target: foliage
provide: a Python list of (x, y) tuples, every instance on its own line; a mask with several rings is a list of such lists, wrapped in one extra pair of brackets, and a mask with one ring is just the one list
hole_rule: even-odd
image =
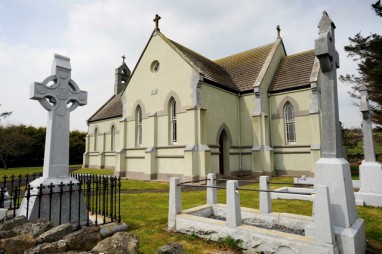
[(221, 238), (217, 241), (222, 244), (231, 249), (236, 250), (240, 250), (243, 249), (239, 246), (241, 245), (243, 241), (239, 239), (235, 240), (232, 236), (228, 235), (226, 237), (222, 238)]
[[(35, 166), (42, 166), (43, 164), (45, 144), (46, 128), (41, 127), (27, 126), (21, 124), (19, 125), (10, 125), (8, 126), (0, 125), (0, 166), (6, 168), (10, 167)], [(85, 150), (85, 141), (86, 133), (79, 131), (72, 131), (70, 133), (69, 164), (82, 164), (82, 156)]]
[(83, 155), (85, 151), (85, 146), (86, 132), (83, 132), (76, 130), (70, 132), (69, 142), (70, 146), (69, 153), (69, 163), (71, 164), (75, 164), (82, 163)]
[(347, 148), (353, 148), (357, 147), (358, 143), (358, 142), (362, 142), (362, 133), (361, 129), (342, 129), (342, 134), (343, 146), (345, 146)]
[[(369, 91), (368, 95), (371, 102), (370, 108), (371, 106), (372, 119), (377, 125), (382, 125), (382, 47), (382, 36), (375, 33), (365, 37), (359, 33), (353, 37), (349, 37), (350, 44), (344, 48), (350, 57), (353, 57), (358, 64), (358, 76), (348, 74), (344, 76), (340, 76), (341, 81), (351, 84), (353, 91), (350, 93), (352, 97), (359, 98), (359, 92), (361, 85), (365, 85)], [(373, 4), (372, 6), (377, 15), (382, 17), (382, 9), (380, 0)]]
[(23, 126), (10, 125), (6, 127), (0, 125), (0, 159), (3, 165), (4, 169), (8, 169), (8, 163), (18, 157), (22, 156), (30, 151), (30, 147), (27, 145), (31, 142), (31, 138), (25, 134), (23, 130)]
[(381, 2), (382, 1), (378, 0), (376, 3), (372, 4), (372, 8), (373, 8), (377, 15), (382, 17), (382, 7)]

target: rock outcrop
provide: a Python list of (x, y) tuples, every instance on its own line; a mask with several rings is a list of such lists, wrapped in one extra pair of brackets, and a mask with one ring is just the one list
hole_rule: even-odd
[[(102, 253), (116, 253), (139, 254), (139, 238), (136, 236), (127, 232), (118, 232), (122, 230), (126, 231), (127, 226), (120, 223), (108, 224), (106, 230), (102, 230), (102, 226), (96, 226), (84, 227), (75, 232), (71, 224), (64, 224), (59, 226), (53, 227), (51, 222), (40, 219), (30, 222), (25, 217), (21, 216), (4, 222), (0, 224), (0, 253), (13, 254), (38, 254), (61, 253), (95, 253), (93, 254)], [(109, 237), (111, 232), (116, 232)]]

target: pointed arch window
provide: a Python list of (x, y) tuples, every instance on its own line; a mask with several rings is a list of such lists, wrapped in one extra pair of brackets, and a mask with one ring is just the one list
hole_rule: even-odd
[(111, 133), (110, 131), (111, 135), (111, 151), (115, 151), (115, 129), (114, 124), (111, 128)]
[(142, 145), (142, 113), (141, 108), (142, 107), (138, 106), (136, 112), (136, 145), (138, 146)]
[(95, 128), (94, 133), (94, 148), (93, 146), (95, 152), (96, 150), (97, 152), (97, 142), (98, 130), (99, 129)]
[(169, 114), (170, 120), (170, 142), (173, 144), (177, 142), (177, 117), (176, 106), (176, 102), (174, 98), (172, 98), (170, 102), (170, 110)]
[(285, 131), (286, 143), (295, 143), (296, 141), (295, 124), (294, 109), (291, 103), (287, 102), (284, 107), (284, 115), (285, 127)]

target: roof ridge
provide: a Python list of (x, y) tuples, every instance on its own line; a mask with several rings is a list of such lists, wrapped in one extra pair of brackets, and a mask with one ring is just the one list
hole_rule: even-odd
[(172, 48), (195, 70), (201, 74), (203, 74), (205, 78), (212, 81), (232, 89), (238, 90), (237, 86), (230, 75), (222, 66), (208, 58), (193, 50), (192, 50), (185, 46), (168, 38), (160, 32), (158, 32), (162, 39)]
[(184, 56), (183, 55), (181, 51), (180, 53), (180, 49), (176, 46), (178, 45), (183, 47), (201, 56), (203, 56), (199, 54), (180, 44), (168, 38), (162, 33), (159, 31), (157, 31), (158, 35), (160, 35), (164, 41), (168, 43), (168, 45), (172, 48), (185, 60), (196, 70), (200, 72), (201, 72), (200, 68), (197, 66)]
[(258, 50), (258, 49), (267, 47), (274, 44), (274, 41), (273, 43), (269, 43), (261, 46), (249, 49), (244, 51), (238, 52), (234, 54), (224, 57), (214, 60), (214, 62), (220, 61), (228, 58), (234, 57), (238, 55), (247, 53), (254, 50)]
[(268, 91), (272, 93), (279, 92), (286, 90), (293, 89), (301, 89), (301, 88), (309, 85), (312, 81), (316, 80), (318, 71), (316, 64), (315, 66), (316, 58), (314, 54), (314, 50), (306, 50), (308, 51), (299, 52), (289, 56), (285, 56), (281, 59), (274, 76), (269, 87)]
[(290, 57), (300, 56), (301, 55), (310, 53), (315, 51), (315, 49), (310, 49), (312, 50), (308, 50), (301, 52), (293, 53), (295, 54), (285, 56), (285, 58)]

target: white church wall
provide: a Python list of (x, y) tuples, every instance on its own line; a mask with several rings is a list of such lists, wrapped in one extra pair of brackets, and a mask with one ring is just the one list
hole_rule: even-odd
[(252, 117), (252, 113), (254, 108), (254, 104), (253, 102), (254, 98), (254, 94), (247, 94), (240, 97), (240, 115), (241, 121), (240, 125), (241, 129), (241, 145), (244, 146), (248, 146), (252, 147), (253, 143), (253, 132)]
[[(89, 124), (88, 132), (89, 134), (89, 145), (87, 153), (88, 159), (88, 165), (85, 166), (97, 168), (115, 168), (115, 149), (118, 148), (119, 142), (119, 118), (114, 118), (95, 122)], [(112, 150), (111, 143), (111, 129), (113, 125), (115, 129), (115, 141), (114, 150)], [(97, 137), (94, 136), (95, 130), (97, 128)], [(95, 147), (95, 142), (97, 143)]]
[[(155, 36), (151, 40), (146, 49), (136, 68), (125, 92), (127, 112), (131, 114), (136, 110), (133, 107), (139, 97), (142, 101), (148, 114), (160, 111), (162, 109), (167, 97), (169, 91), (174, 90), (179, 96), (181, 101), (180, 103), (183, 107), (192, 105), (192, 93), (190, 83), (192, 79), (193, 70), (189, 64), (177, 53), (159, 36)], [(151, 69), (153, 61), (159, 61), (159, 68), (157, 72), (155, 72)]]
[(224, 124), (230, 133), (232, 142), (231, 145), (238, 145), (238, 137), (237, 133), (238, 127), (238, 102), (237, 95), (233, 93), (217, 88), (211, 86), (206, 84), (202, 88), (202, 105), (206, 110), (206, 124), (207, 132), (206, 136), (207, 140), (207, 144), (217, 144), (218, 138), (218, 132), (221, 127)]
[[(271, 138), (274, 151), (274, 163), (275, 171), (280, 174), (286, 174), (295, 175), (308, 174), (313, 170), (312, 155), (311, 146), (312, 148), (312, 140), (316, 140), (319, 139), (319, 135), (320, 127), (316, 126), (312, 128), (311, 124), (315, 124), (311, 120), (309, 113), (311, 93), (311, 89), (303, 89), (301, 90), (293, 91), (277, 94), (270, 95), (271, 123)], [(294, 109), (295, 121), (296, 142), (290, 143), (286, 141), (284, 116), (283, 113), (284, 107), (287, 102), (291, 103)], [(312, 138), (312, 135), (318, 135), (318, 137)]]

